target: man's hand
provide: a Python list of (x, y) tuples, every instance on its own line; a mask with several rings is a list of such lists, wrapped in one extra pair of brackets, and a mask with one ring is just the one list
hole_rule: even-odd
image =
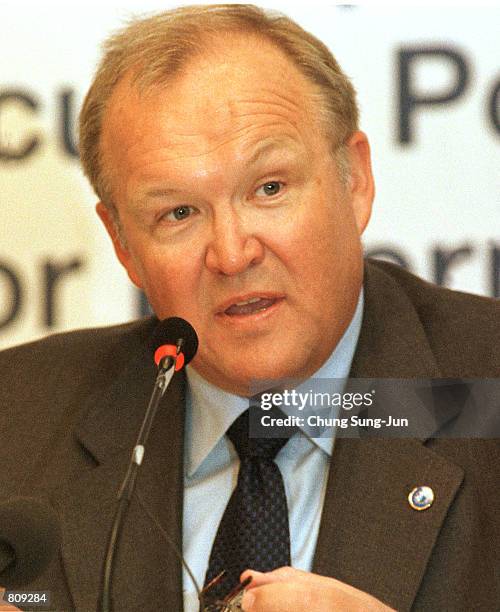
[(331, 612), (336, 610), (344, 612), (388, 612), (393, 610), (372, 596), (333, 578), (325, 577), (288, 567), (283, 567), (271, 572), (263, 573), (247, 569), (241, 576), (241, 581), (252, 575), (252, 581), (247, 588), (241, 604), (246, 612), (288, 612), (292, 610), (296, 612)]

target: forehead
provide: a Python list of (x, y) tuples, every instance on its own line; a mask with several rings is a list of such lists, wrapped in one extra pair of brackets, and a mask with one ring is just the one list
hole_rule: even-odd
[(318, 114), (313, 96), (318, 93), (316, 86), (309, 81), (283, 52), (269, 41), (254, 35), (228, 34), (220, 40), (213, 42), (202, 55), (189, 59), (182, 70), (167, 82), (141, 94), (131, 85), (131, 76), (127, 75), (117, 86), (112, 96), (104, 119), (102, 144), (104, 148), (114, 149), (118, 140), (126, 140), (135, 150), (140, 149), (146, 133), (151, 147), (151, 137), (156, 138), (158, 147), (167, 147), (180, 156), (184, 151), (190, 155), (202, 154), (233, 140), (252, 140), (252, 135), (267, 130), (271, 136), (277, 134), (294, 139), (302, 137), (302, 132), (316, 128)]

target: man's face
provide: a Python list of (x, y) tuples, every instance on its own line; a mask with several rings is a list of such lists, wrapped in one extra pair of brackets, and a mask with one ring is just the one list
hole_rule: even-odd
[(362, 260), (359, 236), (367, 222), (373, 193), (368, 146), (362, 133), (355, 134), (348, 145), (353, 176), (346, 187), (341, 183), (331, 151), (331, 140), (321, 131), (316, 104), (309, 97), (314, 88), (282, 53), (272, 45), (259, 39), (234, 36), (189, 64), (170, 84), (140, 98), (126, 78), (117, 86), (105, 117), (102, 143), (104, 158), (112, 171), (114, 199), (121, 224), (123, 243), (118, 239), (109, 213), (101, 203), (97, 209), (114, 240), (115, 250), (133, 282), (144, 290), (159, 319), (177, 315), (190, 321), (199, 335), (199, 351), (192, 364), (211, 383), (241, 395), (249, 394), (251, 381), (284, 377), (305, 378), (319, 368), (332, 351), (352, 318), (362, 280)]

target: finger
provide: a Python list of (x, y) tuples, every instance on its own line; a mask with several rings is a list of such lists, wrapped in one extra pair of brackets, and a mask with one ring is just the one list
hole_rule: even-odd
[(255, 598), (255, 596), (249, 588), (247, 588), (244, 593), (243, 597), (241, 601), (241, 606), (244, 612), (253, 612), (254, 608)]
[[(242, 607), (245, 612), (290, 612), (291, 609), (297, 612), (309, 611), (311, 607), (310, 595), (295, 583), (276, 583), (274, 584), (267, 584), (250, 590), (246, 590), (242, 600)], [(323, 610), (318, 607), (317, 612), (331, 612), (331, 610)]]
[(278, 582), (274, 584), (268, 584), (246, 591), (242, 601), (242, 607), (245, 612), (291, 612), (312, 612), (332, 612), (332, 607), (325, 602), (321, 602), (316, 596), (314, 592), (309, 589), (304, 589), (302, 584), (291, 582)]
[(249, 585), (248, 590), (255, 587), (278, 582), (285, 582), (302, 578), (302, 575), (310, 576), (311, 574), (285, 566), (269, 572), (259, 572), (255, 570), (248, 569), (243, 572), (240, 577), (240, 582), (250, 577), (252, 578), (251, 584)]

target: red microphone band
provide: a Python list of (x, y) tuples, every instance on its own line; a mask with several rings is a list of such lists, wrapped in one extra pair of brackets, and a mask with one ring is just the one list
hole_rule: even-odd
[(165, 356), (169, 356), (175, 359), (175, 371), (179, 371), (184, 365), (184, 354), (181, 352), (177, 353), (177, 347), (174, 345), (169, 345), (165, 344), (157, 348), (154, 355), (154, 359), (157, 366), (159, 366), (160, 362)]

